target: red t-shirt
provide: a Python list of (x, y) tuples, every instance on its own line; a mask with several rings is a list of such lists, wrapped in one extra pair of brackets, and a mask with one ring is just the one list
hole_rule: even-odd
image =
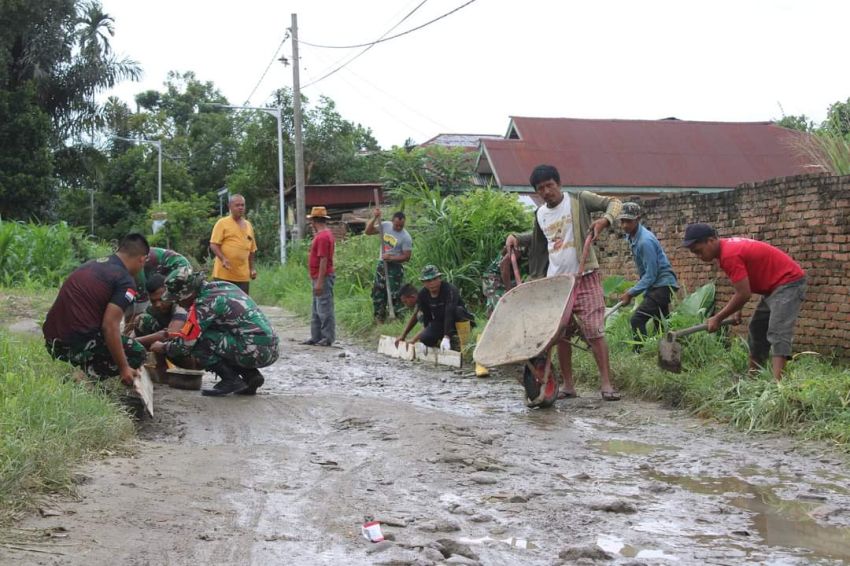
[(321, 258), (327, 257), (327, 268), (326, 275), (334, 274), (333, 260), (335, 241), (331, 230), (324, 230), (316, 234), (311, 245), (308, 262), (309, 272), (311, 279), (317, 279), (319, 275), (319, 264)]
[(775, 247), (763, 242), (744, 238), (721, 238), (719, 264), (729, 278), (732, 283), (736, 283), (748, 277), (750, 286), (752, 292), (761, 295), (769, 295), (779, 286), (796, 281), (805, 276), (803, 269), (787, 254)]

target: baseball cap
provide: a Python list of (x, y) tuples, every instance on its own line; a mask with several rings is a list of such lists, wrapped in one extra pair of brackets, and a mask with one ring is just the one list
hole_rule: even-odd
[(717, 235), (715, 230), (710, 225), (703, 223), (695, 223), (689, 225), (686, 227), (682, 247), (689, 247), (698, 241), (710, 237), (716, 237)]
[(640, 215), (640, 208), (638, 204), (633, 202), (627, 202), (623, 203), (621, 211), (617, 218), (619, 220), (625, 219), (626, 220), (633, 220), (637, 219)]

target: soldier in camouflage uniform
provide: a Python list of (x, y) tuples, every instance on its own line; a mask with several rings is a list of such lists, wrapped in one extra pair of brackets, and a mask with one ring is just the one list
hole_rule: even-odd
[(202, 367), (218, 374), (221, 380), (214, 388), (202, 391), (203, 395), (218, 396), (232, 393), (253, 394), (265, 381), (258, 368), (269, 366), (278, 359), (279, 340), (270, 323), (253, 300), (235, 285), (224, 281), (206, 282), (203, 274), (184, 267), (174, 272), (166, 279), (164, 300), (177, 302), (184, 308), (195, 306), (200, 334), (195, 340), (178, 337), (154, 344), (152, 350), (170, 355), (183, 353), (188, 348), (192, 356)]
[[(489, 318), (501, 298), (507, 290), (506, 281), (515, 285), (520, 282), (513, 281), (513, 272), (510, 262), (510, 256), (503, 254), (499, 254), (491, 263), (485, 271), (482, 277), (482, 292), (485, 299), (486, 315)], [(522, 275), (523, 270), (520, 262), (520, 270)]]

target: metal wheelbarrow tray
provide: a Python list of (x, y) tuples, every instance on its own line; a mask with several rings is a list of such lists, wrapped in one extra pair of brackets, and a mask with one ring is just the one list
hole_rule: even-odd
[[(478, 341), (473, 357), (476, 362), (486, 367), (491, 367), (519, 363), (525, 364), (524, 385), (526, 389), (527, 403), (531, 406), (551, 407), (557, 396), (557, 382), (552, 375), (550, 350), (559, 340), (570, 321), (575, 300), (573, 291), (576, 282), (574, 275), (558, 275), (521, 284), (505, 293), (498, 303)], [(535, 388), (529, 383), (530, 377), (536, 377), (539, 393), (535, 395)]]

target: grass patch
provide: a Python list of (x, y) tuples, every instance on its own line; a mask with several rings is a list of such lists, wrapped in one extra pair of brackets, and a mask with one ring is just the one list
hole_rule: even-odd
[(40, 338), (0, 333), (0, 522), (7, 521), (18, 511), (33, 503), (40, 494), (51, 492), (68, 492), (72, 490), (71, 473), (74, 466), (90, 453), (113, 447), (133, 436), (133, 422), (105, 390), (95, 391), (67, 379), (71, 369), (68, 364), (53, 361), (48, 355)]
[[(818, 355), (801, 355), (788, 363), (783, 380), (776, 384), (768, 368), (755, 376), (747, 376), (748, 351), (745, 339), (717, 334), (698, 333), (683, 340), (683, 372), (679, 374), (663, 371), (657, 367), (658, 334), (648, 338), (641, 353), (633, 352), (628, 319), (631, 312), (620, 312), (611, 319), (607, 331), (613, 377), (618, 388), (645, 399), (662, 402), (672, 407), (687, 409), (697, 416), (716, 419), (748, 432), (782, 432), (804, 438), (830, 441), (846, 451), (850, 451), (850, 369)], [(598, 387), (598, 371), (590, 353), (578, 351), (574, 357), (576, 379), (592, 389)], [(683, 328), (700, 320), (677, 310), (671, 317), (672, 328)]]

